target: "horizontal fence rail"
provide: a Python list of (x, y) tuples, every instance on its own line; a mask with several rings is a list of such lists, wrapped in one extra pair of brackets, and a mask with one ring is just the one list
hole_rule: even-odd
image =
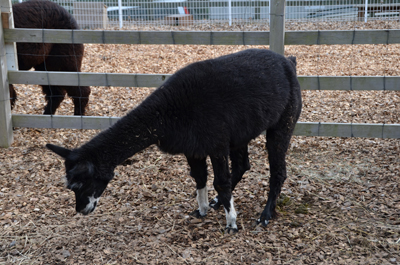
[[(160, 87), (172, 74), (134, 74), (102, 73), (50, 72), (32, 71), (8, 71), (9, 83), (14, 84), (56, 85), (81, 86), (100, 86), (135, 87)], [(400, 76), (344, 76), (340, 77), (332, 76), (299, 76), (298, 79), (300, 83), (302, 90), (345, 90), (350, 91), (357, 90), (400, 91)]]
[(9, 82), (12, 84), (24, 84), (47, 85), (57, 85), (80, 86), (111, 86), (134, 87), (157, 87), (163, 84), (163, 82), (171, 76), (171, 74), (130, 74), (108, 73), (90, 73), (78, 72), (80, 73), (72, 72), (53, 72), (31, 71), (9, 71), (8, 74)]
[[(203, 45), (269, 45), (270, 39), (269, 32), (254, 31), (250, 32), (240, 31), (236, 32), (228, 31), (152, 31), (126, 31), (72, 30), (53, 30), (31, 29), (4, 29), (4, 37), (6, 42), (50, 43), (90, 43), (113, 44), (160, 44)], [(285, 45), (320, 45), (324, 44), (328, 45), (359, 44), (396, 44), (400, 43), (400, 30), (351, 30), (337, 31), (333, 30), (331, 31), (287, 31), (285, 34)]]
[(400, 138), (400, 124), (371, 124), (349, 123), (329, 123), (307, 122), (297, 122), (295, 129), (294, 134), (298, 136), (324, 136), (347, 137), (356, 137), (379, 138)]
[[(380, 138), (400, 138), (400, 124), (380, 124), (338, 123), (299, 122), (298, 121), (293, 135), (302, 136), (321, 136), (344, 137), (357, 137)], [(59, 128), (72, 129), (105, 129), (117, 122), (120, 118), (116, 117), (104, 117), (82, 116), (73, 116), (55, 115), (51, 116), (47, 115), (13, 114), (11, 119), (14, 127), (52, 128), (59, 129)]]

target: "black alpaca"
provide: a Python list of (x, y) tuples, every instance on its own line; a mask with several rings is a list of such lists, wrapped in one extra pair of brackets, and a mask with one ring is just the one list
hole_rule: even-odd
[(17, 97), (16, 92), (13, 86), (10, 83), (9, 88), (10, 101), (11, 109), (13, 109)]
[[(62, 44), (40, 43), (17, 43), (17, 47), (19, 70), (28, 70), (33, 68), (37, 71), (51, 71), (80, 72), (84, 52), (84, 48), (83, 44)], [(75, 19), (62, 7), (52, 2), (45, 0), (30, 0), (25, 2), (19, 3), (13, 5), (13, 11), (15, 28), (33, 28), (56, 29), (79, 29)], [(86, 86), (51, 86), (43, 85), (42, 89), (46, 97), (47, 104), (44, 110), (44, 114), (54, 114), (66, 95), (72, 98), (74, 105), (74, 115), (84, 115), (90, 93), (90, 87)], [(9, 86), (10, 92), (11, 106), (15, 106), (16, 94), (13, 85)]]
[[(259, 220), (265, 226), (275, 215), (276, 200), (286, 177), (286, 168), (285, 157), (294, 128), (301, 111), (301, 93), (296, 74), (295, 57), (286, 58), (271, 51), (260, 49), (251, 49), (210, 60), (194, 63), (178, 71), (139, 105), (107, 130), (100, 133), (90, 141), (79, 148), (71, 150), (49, 144), (46, 146), (65, 159), (67, 187), (75, 192), (77, 212), (88, 214), (94, 210), (100, 197), (113, 175), (115, 167), (136, 153), (153, 144), (157, 144), (162, 151), (173, 154), (184, 153), (191, 168), (191, 176), (196, 180), (199, 209), (195, 213), (199, 216), (204, 216), (209, 208), (206, 183), (207, 179), (206, 157), (210, 156), (215, 176), (213, 184), (219, 196), (211, 206), (223, 204), (226, 214), (228, 232), (237, 232), (236, 215), (231, 192), (249, 167), (247, 148), (248, 142), (267, 130), (267, 146), (271, 172), (269, 198)], [(228, 160), (229, 156), (232, 162), (232, 174), (229, 170)]]

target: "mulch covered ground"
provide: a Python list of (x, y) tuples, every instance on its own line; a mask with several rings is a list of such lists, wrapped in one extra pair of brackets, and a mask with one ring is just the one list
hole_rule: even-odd
[[(265, 228), (256, 225), (256, 220), (265, 205), (269, 187), (268, 182), (269, 170), (264, 137), (257, 137), (249, 146), (251, 167), (235, 190), (234, 196), (238, 219), (239, 232), (234, 235), (224, 235), (225, 217), (224, 209), (210, 211), (205, 219), (196, 219), (188, 214), (197, 208), (194, 182), (189, 175), (189, 168), (183, 156), (165, 154), (153, 146), (137, 154), (116, 169), (115, 176), (104, 193), (95, 212), (87, 216), (75, 214), (74, 193), (65, 188), (63, 160), (43, 147), (47, 142), (74, 148), (91, 139), (99, 131), (83, 130), (15, 128), (13, 146), (0, 150), (0, 264), (400, 264), (400, 143), (399, 139), (307, 137), (294, 136), (287, 158), (288, 174), (278, 205), (280, 215)], [(109, 45), (87, 44), (83, 72), (131, 73), (171, 73), (192, 62), (211, 58), (249, 48), (251, 46), (139, 45)], [(285, 54), (297, 56), (299, 75), (368, 76), (380, 75), (400, 76), (400, 45), (333, 45), (329, 46), (287, 46)], [(309, 121), (371, 123), (400, 123), (400, 93), (388, 91), (303, 91), (303, 110), (300, 121)], [(122, 116), (142, 101), (155, 88), (109, 87), (93, 87), (87, 115), (100, 116)], [(41, 114), (45, 102), (38, 86), (15, 85), (19, 96), (14, 113)], [(70, 99), (64, 101), (57, 114), (71, 115), (74, 109)], [(209, 165), (209, 199), (216, 195), (212, 185), (213, 173)], [(374, 23), (372, 28), (396, 28), (396, 23)], [(288, 25), (294, 29), (316, 29), (306, 26)], [(342, 25), (341, 29), (353, 29), (355, 24)], [(333, 26), (320, 23), (319, 29)]]

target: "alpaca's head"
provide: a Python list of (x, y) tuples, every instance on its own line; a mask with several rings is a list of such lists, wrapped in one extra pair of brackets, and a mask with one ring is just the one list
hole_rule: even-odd
[(49, 144), (45, 146), (65, 159), (66, 176), (67, 184), (67, 188), (71, 190), (75, 193), (76, 205), (76, 211), (85, 215), (86, 215), (94, 211), (101, 196), (113, 174), (113, 170), (108, 170), (96, 167), (92, 162), (82, 159), (76, 154), (74, 150), (70, 150), (65, 148)]

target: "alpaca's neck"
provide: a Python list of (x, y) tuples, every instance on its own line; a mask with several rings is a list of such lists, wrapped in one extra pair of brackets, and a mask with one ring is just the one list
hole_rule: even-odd
[(111, 127), (105, 131), (102, 132), (82, 147), (86, 153), (96, 158), (96, 162), (114, 167), (120, 164), (133, 155), (153, 144), (157, 143), (158, 139), (158, 128), (152, 124), (156, 124), (152, 120), (151, 115), (144, 117), (134, 110), (124, 117)]

